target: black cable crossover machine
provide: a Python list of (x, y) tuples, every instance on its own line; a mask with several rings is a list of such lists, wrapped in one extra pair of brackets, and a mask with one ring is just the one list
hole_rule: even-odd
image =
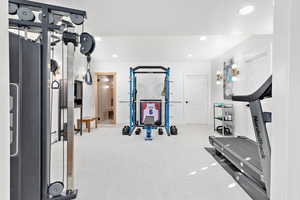
[[(86, 17), (85, 11), (23, 0), (9, 0), (9, 31), (10, 83), (10, 108), (11, 160), (11, 200), (65, 200), (76, 199), (78, 191), (75, 187), (74, 180), (74, 104), (80, 103), (79, 95), (73, 96), (83, 91), (74, 91), (74, 56), (80, 40), (80, 52), (85, 56), (90, 56), (95, 47), (95, 42), (92, 36), (87, 33), (77, 34), (76, 27), (81, 26), (84, 33), (84, 24)], [(57, 141), (55, 145), (61, 144), (63, 149), (63, 166), (57, 170), (62, 172), (61, 180), (51, 177), (52, 138), (54, 134), (52, 128), (53, 93), (63, 87), (66, 93), (63, 98), (67, 99), (66, 109), (59, 124), (64, 124), (57, 132), (57, 138), (63, 137), (63, 141)], [(53, 56), (55, 45), (62, 44), (62, 67), (58, 65)], [(61, 86), (61, 80), (66, 80), (67, 84)], [(63, 53), (67, 49), (66, 57)]]

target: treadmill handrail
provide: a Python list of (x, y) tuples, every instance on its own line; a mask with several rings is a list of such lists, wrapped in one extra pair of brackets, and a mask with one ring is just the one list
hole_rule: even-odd
[(253, 93), (249, 95), (237, 96), (232, 96), (232, 100), (234, 101), (247, 102), (252, 102), (257, 100), (266, 98), (267, 97), (272, 97), (272, 74), (259, 89)]

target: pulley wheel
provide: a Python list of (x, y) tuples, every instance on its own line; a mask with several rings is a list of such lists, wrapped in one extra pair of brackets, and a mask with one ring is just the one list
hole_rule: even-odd
[(26, 21), (33, 21), (35, 20), (35, 16), (33, 12), (29, 8), (25, 7), (21, 7), (17, 10), (17, 14), (19, 18), (20, 19)]
[(82, 25), (84, 21), (84, 17), (81, 15), (71, 14), (70, 17), (71, 21), (76, 25)]
[(9, 3), (9, 14), (11, 15), (15, 15), (16, 14), (18, 9), (18, 5), (14, 3)]
[(85, 32), (80, 35), (80, 45), (81, 43), (80, 51), (81, 53), (87, 56), (88, 55), (92, 54), (95, 48), (95, 40), (93, 36), (88, 33)]
[(58, 182), (51, 183), (48, 187), (48, 194), (55, 197), (56, 196), (62, 195), (60, 194), (62, 193), (64, 189), (64, 185), (63, 183), (58, 181)]

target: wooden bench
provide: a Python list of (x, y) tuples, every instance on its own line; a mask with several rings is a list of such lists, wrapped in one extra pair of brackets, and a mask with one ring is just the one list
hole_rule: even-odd
[(97, 128), (97, 118), (93, 117), (85, 117), (83, 118), (81, 119), (83, 120), (78, 119), (77, 122), (77, 127), (80, 128), (80, 124), (81, 122), (86, 124), (86, 127), (89, 133), (90, 133), (91, 126), (91, 122), (94, 121), (95, 121), (95, 128)]

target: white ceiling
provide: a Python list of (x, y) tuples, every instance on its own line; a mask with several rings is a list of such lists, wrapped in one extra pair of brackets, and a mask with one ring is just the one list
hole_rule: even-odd
[[(88, 15), (87, 28), (96, 35), (154, 35), (195, 35), (204, 34), (209, 35), (230, 34), (233, 32), (242, 32), (256, 34), (263, 34), (272, 33), (272, 20), (273, 0), (46, 0), (46, 2), (52, 2), (70, 7), (87, 10)], [(249, 4), (255, 5), (256, 11), (252, 15), (243, 17), (238, 15), (238, 10), (242, 7)]]
[[(219, 55), (244, 40), (247, 36), (243, 35), (237, 36), (208, 36), (207, 40), (203, 41), (200, 40), (200, 36), (138, 36), (140, 37), (132, 36), (104, 36), (102, 42), (98, 41), (96, 45), (96, 50), (94, 54), (98, 60), (107, 61), (131, 61), (135, 60), (142, 61), (170, 61), (209, 60)], [(113, 58), (114, 54), (118, 55), (118, 58)]]
[[(176, 60), (186, 59), (187, 54), (193, 54), (192, 58), (187, 59), (210, 59), (222, 53), (240, 42), (250, 35), (257, 34), (272, 34), (273, 30), (273, 0), (43, 0), (46, 2), (69, 7), (86, 10), (88, 14), (88, 19), (84, 28), (96, 36), (101, 36), (103, 41), (97, 43), (96, 57), (102, 60), (113, 60), (111, 55), (115, 53), (119, 55), (119, 60), (157, 60), (161, 59), (166, 60)], [(246, 16), (242, 16), (238, 15), (238, 10), (244, 6), (250, 4), (255, 6), (255, 12)], [(199, 41), (200, 35), (208, 35), (208, 41)]]

